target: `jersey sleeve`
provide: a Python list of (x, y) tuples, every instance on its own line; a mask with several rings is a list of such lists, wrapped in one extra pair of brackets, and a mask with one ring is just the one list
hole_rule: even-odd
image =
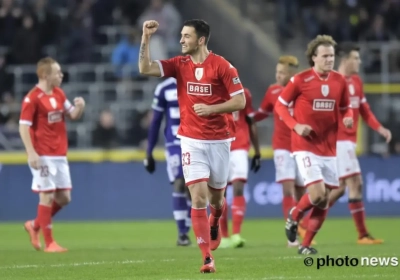
[(349, 91), (346, 82), (344, 78), (342, 78), (342, 91), (341, 98), (339, 104), (339, 108), (342, 114), (344, 114), (343, 118), (344, 117), (351, 117), (353, 116), (353, 112), (351, 108), (351, 105), (349, 95)]
[(273, 108), (274, 106), (272, 102), (271, 101), (271, 88), (269, 88), (266, 93), (261, 103), (259, 110), (260, 111), (267, 114), (273, 112)]
[(246, 104), (244, 109), (245, 111), (246, 116), (251, 117), (253, 117), (255, 113), (252, 103), (252, 98), (251, 93), (248, 89), (244, 89), (246, 100)]
[(176, 75), (178, 71), (177, 69), (178, 69), (179, 58), (178, 57), (174, 57), (169, 59), (163, 60), (156, 60), (159, 66), (161, 74), (161, 77), (172, 77), (176, 78)]
[(238, 94), (244, 93), (244, 90), (237, 71), (231, 64), (226, 61), (222, 64), (220, 68), (219, 67), (220, 71), (219, 76), (226, 89), (230, 95), (231, 97)]
[(30, 96), (26, 96), (23, 101), (22, 104), (21, 112), (20, 117), (19, 124), (22, 124), (30, 126), (32, 125), (34, 117), (37, 111), (37, 104), (35, 99), (31, 99), (33, 98)]
[(164, 91), (162, 86), (160, 85), (158, 85), (155, 90), (154, 95), (152, 106), (152, 109), (163, 113), (166, 107), (166, 101)]
[(294, 129), (295, 125), (296, 127), (297, 122), (291, 115), (290, 111), (289, 110), (289, 104), (297, 98), (300, 93), (299, 88), (299, 83), (300, 79), (299, 79), (295, 76), (290, 79), (289, 83), (285, 87), (278, 98), (278, 100), (275, 105), (275, 110), (276, 112), (290, 129)]
[(68, 114), (72, 112), (75, 108), (72, 104), (68, 99), (63, 91), (60, 91), (60, 93), (62, 97), (61, 97), (63, 101), (63, 103), (64, 113)]

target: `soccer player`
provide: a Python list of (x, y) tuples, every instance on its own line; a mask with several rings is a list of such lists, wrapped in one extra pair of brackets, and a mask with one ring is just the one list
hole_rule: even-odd
[[(391, 132), (380, 124), (372, 112), (364, 94), (362, 81), (358, 74), (361, 62), (359, 51), (360, 51), (358, 44), (347, 42), (339, 45), (337, 49), (337, 53), (340, 60), (340, 64), (338, 70), (345, 78), (347, 83), (354, 120), (354, 126), (350, 129), (345, 128), (343, 123), (339, 123), (339, 130), (337, 142), (337, 151), (338, 171), (340, 182), (340, 188), (331, 192), (328, 205), (332, 206), (345, 192), (346, 185), (348, 188), (348, 206), (352, 215), (358, 234), (358, 238), (357, 243), (362, 245), (377, 244), (383, 243), (383, 240), (374, 238), (370, 235), (365, 223), (365, 211), (362, 199), (362, 179), (360, 166), (356, 154), (357, 130), (359, 117), (360, 115), (367, 124), (385, 138), (388, 143), (391, 139)], [(307, 228), (309, 215), (307, 215), (299, 227), (299, 234)]]
[[(159, 24), (155, 21), (146, 21), (143, 25), (143, 33), (139, 57), (139, 69), (141, 74), (159, 77), (173, 77), (177, 78), (178, 99), (181, 121), (178, 131), (178, 136), (181, 140), (183, 174), (192, 199), (192, 206), (191, 213), (193, 230), (203, 257), (203, 264), (200, 270), (203, 274), (216, 272), (214, 260), (211, 251), (217, 249), (221, 240), (219, 221), (225, 207), (224, 191), (227, 184), (231, 142), (234, 138), (232, 112), (242, 110), (245, 106), (244, 91), (236, 69), (224, 58), (209, 51), (207, 45), (210, 35), (210, 27), (205, 21), (194, 19), (185, 22), (181, 32), (181, 42), (183, 56), (178, 56), (170, 59), (158, 61), (151, 61), (149, 53), (149, 44), (151, 35), (157, 30)], [(207, 219), (207, 200), (210, 205), (210, 215)]]
[(233, 120), (235, 121), (236, 131), (235, 140), (231, 143), (230, 162), (230, 168), (228, 180), (229, 184), (233, 186), (233, 200), (231, 208), (232, 214), (232, 235), (229, 239), (228, 222), (228, 211), (224, 211), (220, 221), (221, 233), (222, 237), (220, 247), (225, 248), (231, 247), (238, 248), (244, 246), (245, 240), (240, 236), (241, 228), (245, 214), (246, 208), (246, 201), (244, 195), (244, 189), (248, 176), (248, 152), (250, 148), (250, 140), (253, 145), (255, 152), (252, 160), (250, 169), (256, 173), (260, 168), (261, 164), (260, 147), (258, 137), (257, 126), (253, 120), (254, 110), (252, 106), (252, 98), (249, 89), (244, 88), (246, 103), (246, 107), (242, 110), (233, 112)]
[[(302, 196), (297, 205), (290, 210), (285, 227), (288, 240), (292, 242), (296, 241), (298, 223), (304, 212), (311, 209), (311, 214), (308, 228), (299, 250), (299, 254), (317, 254), (316, 250), (310, 246), (312, 239), (324, 222), (327, 212), (330, 189), (339, 188), (339, 180), (337, 171), (336, 150), (336, 140), (338, 133), (338, 122), (343, 121), (345, 127), (350, 128), (353, 124), (352, 112), (350, 105), (346, 82), (343, 76), (337, 72), (333, 71), (336, 43), (331, 36), (319, 35), (308, 44), (307, 57), (311, 68), (293, 76), (278, 98), (275, 109), (287, 126), (293, 131), (291, 137), (291, 149), (296, 161), (297, 166), (309, 193)], [(288, 107), (291, 102), (294, 102), (292, 118)], [(339, 111), (343, 110), (343, 116)]]
[(75, 121), (83, 115), (85, 104), (84, 99), (80, 97), (74, 98), (74, 105), (72, 105), (60, 87), (63, 76), (59, 63), (52, 58), (48, 57), (40, 60), (37, 65), (38, 83), (23, 99), (19, 125), (19, 132), (27, 153), (29, 166), (33, 177), (32, 190), (39, 193), (39, 205), (36, 219), (26, 222), (24, 226), (30, 237), (31, 244), (36, 250), (40, 250), (39, 230), (41, 229), (45, 243), (45, 252), (64, 252), (68, 250), (60, 246), (54, 241), (52, 233), (52, 217), (70, 202), (72, 185), (68, 162), (66, 157), (68, 146), (65, 117)]
[(172, 195), (173, 205), (173, 215), (178, 227), (178, 235), (177, 246), (187, 246), (191, 244), (188, 234), (190, 227), (190, 206), (191, 208), (190, 196), (186, 187), (183, 175), (181, 157), (180, 139), (176, 137), (180, 122), (179, 107), (177, 97), (177, 86), (175, 78), (168, 78), (156, 86), (152, 107), (153, 111), (153, 118), (149, 129), (148, 140), (147, 157), (144, 162), (146, 169), (150, 174), (154, 172), (156, 167), (155, 161), (152, 154), (158, 140), (158, 135), (164, 115), (166, 120), (164, 132), (166, 151), (167, 172), (169, 180), (174, 187)]
[[(291, 155), (291, 131), (274, 110), (275, 105), (282, 90), (288, 83), (291, 77), (296, 73), (299, 66), (298, 58), (292, 56), (281, 56), (278, 61), (276, 68), (276, 84), (271, 85), (268, 89), (258, 111), (253, 118), (257, 121), (260, 121), (272, 114), (274, 115), (274, 127), (272, 145), (274, 152), (274, 162), (276, 174), (275, 177), (276, 182), (282, 184), (283, 196), (282, 207), (284, 217), (286, 221), (290, 209), (293, 208), (304, 193), (303, 183), (298, 173), (295, 160)], [(288, 247), (296, 247), (299, 245), (297, 240), (291, 243), (288, 239)]]

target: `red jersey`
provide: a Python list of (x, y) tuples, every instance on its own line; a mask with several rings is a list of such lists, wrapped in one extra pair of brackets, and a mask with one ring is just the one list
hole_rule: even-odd
[(252, 106), (252, 98), (249, 89), (245, 88), (244, 90), (246, 101), (246, 105), (244, 109), (232, 113), (236, 128), (235, 139), (231, 145), (231, 150), (250, 150), (250, 134), (249, 125), (247, 121), (246, 122), (246, 117), (252, 117), (254, 114), (254, 110)]
[(346, 78), (350, 99), (351, 107), (353, 111), (353, 115), (354, 123), (352, 128), (346, 128), (343, 123), (344, 122), (339, 122), (339, 127), (338, 140), (346, 140), (351, 141), (355, 143), (357, 142), (357, 130), (358, 126), (359, 114), (364, 120), (372, 129), (377, 130), (381, 125), (372, 112), (369, 105), (363, 92), (363, 84), (361, 78), (357, 75), (353, 75)]
[[(338, 130), (338, 122), (342, 122), (343, 120), (339, 110), (343, 110), (346, 117), (352, 117), (346, 81), (342, 75), (335, 71), (331, 71), (326, 78), (321, 78), (312, 68), (294, 76), (283, 90), (276, 104), (275, 110), (292, 131), (291, 139), (292, 147), (292, 152), (307, 151), (319, 156), (327, 156), (332, 157), (336, 156), (336, 145)], [(310, 125), (313, 130), (309, 136), (303, 137), (297, 134), (293, 129), (297, 123)], [(293, 113), (294, 117), (292, 117), (288, 109), (288, 104), (293, 101), (294, 103)]]
[(277, 84), (275, 84), (270, 86), (267, 90), (260, 106), (259, 111), (265, 114), (269, 114), (273, 113), (274, 119), (274, 128), (272, 140), (272, 146), (274, 150), (281, 149), (291, 151), (291, 131), (289, 127), (283, 122), (281, 117), (277, 113), (274, 109), (276, 103), (284, 87)]
[(39, 87), (34, 87), (23, 99), (19, 124), (30, 125), (30, 134), (33, 146), (39, 156), (66, 156), (68, 147), (67, 133), (64, 112), (71, 112), (74, 108), (60, 88), (54, 88), (53, 93), (49, 95), (45, 94)]
[(234, 134), (232, 131), (233, 118), (231, 113), (227, 114), (217, 114), (204, 117), (198, 116), (193, 109), (193, 105), (198, 104), (212, 105), (226, 102), (233, 96), (244, 92), (237, 70), (227, 61), (222, 57), (211, 52), (203, 63), (194, 63), (190, 56), (179, 56), (166, 60), (158, 61), (160, 66), (161, 76), (176, 78), (177, 84), (178, 100), (181, 120), (178, 132), (178, 137), (183, 137), (210, 142), (230, 141), (234, 140)]

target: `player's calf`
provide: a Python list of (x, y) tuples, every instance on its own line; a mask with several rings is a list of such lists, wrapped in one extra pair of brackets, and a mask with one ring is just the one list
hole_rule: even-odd
[(221, 242), (221, 237), (222, 237), (220, 228), (219, 224), (219, 220), (221, 217), (224, 211), (226, 211), (226, 206), (224, 194), (224, 189), (215, 189), (209, 186), (209, 190), (210, 214), (209, 218), (210, 228), (210, 240), (211, 238), (210, 246), (211, 250), (216, 250)]
[(244, 190), (245, 182), (241, 180), (237, 180), (233, 182), (234, 195), (231, 208), (232, 214), (232, 229), (233, 237), (232, 241), (235, 247), (242, 247), (244, 244), (244, 240), (240, 237), (241, 229), (242, 224), (245, 216), (246, 210), (246, 201), (244, 195)]

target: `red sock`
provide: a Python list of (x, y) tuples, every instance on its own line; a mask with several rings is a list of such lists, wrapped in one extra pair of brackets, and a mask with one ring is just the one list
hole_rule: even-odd
[(211, 257), (210, 244), (210, 227), (209, 222), (207, 216), (207, 210), (206, 208), (202, 209), (196, 209), (192, 208), (191, 211), (192, 226), (194, 234), (196, 237), (197, 243), (202, 253), (203, 259), (208, 258), (206, 257)]
[(307, 247), (309, 247), (314, 237), (322, 225), (325, 220), (328, 210), (329, 209), (322, 209), (317, 207), (313, 207), (311, 211), (308, 227), (306, 232), (305, 237), (302, 243), (302, 246)]
[(233, 225), (232, 230), (233, 234), (240, 234), (241, 230), (241, 226), (244, 219), (246, 208), (246, 201), (244, 197), (245, 196), (235, 196), (233, 199), (231, 210), (232, 210), (232, 221)]
[(303, 229), (308, 229), (309, 221), (311, 216), (311, 212), (313, 211), (309, 211), (304, 217), (301, 222), (300, 225)]
[(309, 194), (304, 194), (306, 195), (303, 195), (292, 213), (292, 217), (295, 221), (299, 221), (303, 216), (306, 211), (310, 209), (314, 206), (310, 198)]
[(42, 230), (46, 246), (51, 245), (49, 244), (53, 242), (51, 220), (52, 208), (48, 206), (40, 205), (39, 203), (38, 209), (38, 213), (37, 220), (39, 221), (39, 225)]
[(293, 196), (285, 196), (283, 197), (282, 206), (284, 219), (286, 220), (288, 216), (289, 211), (296, 205), (296, 202)]
[(360, 200), (356, 200), (352, 201), (350, 200), (348, 205), (354, 221), (357, 230), (359, 235), (359, 238), (362, 238), (368, 234), (368, 232), (365, 223), (365, 209), (362, 201)]
[(222, 207), (218, 209), (214, 208), (210, 203), (210, 213), (211, 211), (210, 225), (211, 227), (215, 227), (219, 225), (219, 220), (226, 207), (225, 204), (225, 199), (224, 199)]
[(56, 213), (62, 209), (62, 205), (61, 207), (56, 201), (53, 201), (52, 206), (52, 217), (54, 217)]
[(39, 217), (37, 214), (37, 216), (33, 222), (33, 229), (37, 231), (38, 230), (40, 229), (40, 224)]
[(221, 231), (221, 235), (223, 238), (227, 238), (229, 237), (228, 222), (228, 211), (223, 211), (222, 215), (219, 220), (219, 224)]

